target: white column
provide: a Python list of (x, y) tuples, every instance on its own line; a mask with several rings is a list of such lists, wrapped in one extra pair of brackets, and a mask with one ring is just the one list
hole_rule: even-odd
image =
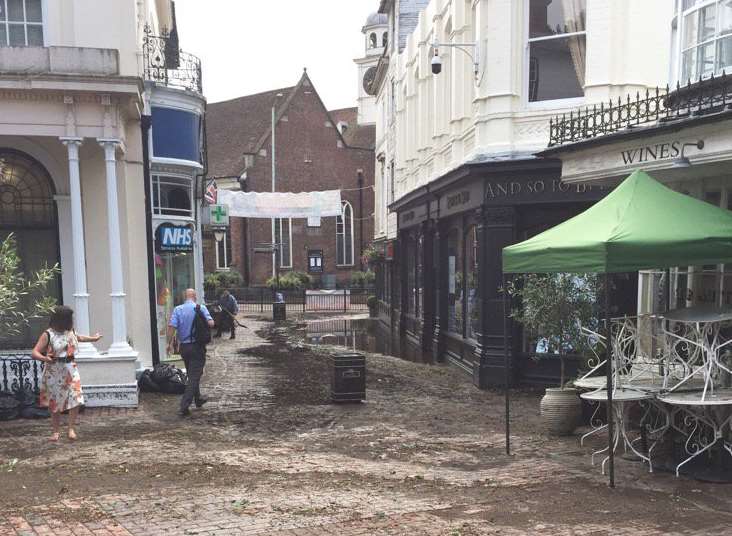
[(105, 153), (108, 227), (108, 236), (111, 282), (111, 294), (113, 321), (113, 332), (112, 343), (109, 349), (109, 355), (137, 355), (127, 340), (126, 313), (120, 231), (120, 225), (116, 167), (116, 149), (121, 141), (112, 139), (97, 139)]
[[(78, 332), (85, 335), (90, 334), (89, 298), (87, 288), (86, 260), (83, 215), (80, 179), (79, 148), (82, 143), (83, 139), (74, 137), (61, 137), (61, 142), (67, 147), (69, 168), (72, 244), (74, 267), (74, 300), (75, 326)], [(79, 343), (79, 357), (97, 356), (98, 352), (92, 343)]]

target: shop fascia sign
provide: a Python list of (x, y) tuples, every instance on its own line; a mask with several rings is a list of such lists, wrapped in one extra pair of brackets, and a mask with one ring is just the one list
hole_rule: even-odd
[(682, 146), (682, 142), (676, 140), (634, 147), (619, 152), (625, 165), (632, 165), (670, 159), (674, 159), (680, 157)]
[(189, 225), (177, 225), (170, 223), (163, 223), (156, 228), (156, 247), (159, 252), (193, 252), (193, 228)]

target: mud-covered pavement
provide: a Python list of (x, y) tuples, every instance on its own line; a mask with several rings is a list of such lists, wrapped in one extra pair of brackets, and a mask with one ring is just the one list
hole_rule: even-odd
[(449, 367), (420, 365), (385, 356), (368, 355), (368, 402), (360, 405), (329, 405), (327, 349), (306, 347), (294, 325), (277, 330), (262, 322), (246, 320), (252, 330), (239, 330), (237, 341), (219, 341), (210, 351), (203, 387), (211, 402), (185, 420), (176, 415), (178, 397), (144, 394), (139, 410), (88, 410), (82, 417), (79, 442), (47, 443), (48, 421), (0, 423), (0, 534), (98, 534), (437, 535), (461, 536), (484, 534), (581, 535), (732, 534), (732, 487), (701, 483), (663, 473), (649, 475), (641, 464), (621, 459), (617, 464), (617, 489), (609, 490), (598, 468), (590, 466), (589, 447), (580, 447), (576, 438), (550, 439), (541, 434), (538, 416), (539, 393), (525, 392), (515, 395), (513, 427), (514, 456), (505, 457), (501, 393), (476, 391), (467, 377)]

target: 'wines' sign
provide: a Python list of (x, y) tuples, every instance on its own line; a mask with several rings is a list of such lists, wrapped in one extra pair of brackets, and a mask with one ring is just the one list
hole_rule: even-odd
[(156, 247), (159, 252), (193, 252), (193, 231), (191, 226), (185, 225), (180, 226), (167, 223), (163, 223), (156, 229)]
[(659, 143), (651, 145), (633, 148), (626, 150), (620, 152), (625, 165), (635, 164), (672, 158), (677, 158), (681, 152), (682, 143), (676, 140), (671, 142)]

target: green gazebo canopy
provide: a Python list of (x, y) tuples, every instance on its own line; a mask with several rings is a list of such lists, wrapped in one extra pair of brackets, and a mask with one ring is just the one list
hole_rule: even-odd
[(679, 266), (725, 263), (732, 263), (732, 212), (674, 191), (661, 184), (642, 171), (635, 171), (601, 201), (577, 216), (528, 240), (503, 249), (503, 273), (613, 273)]

